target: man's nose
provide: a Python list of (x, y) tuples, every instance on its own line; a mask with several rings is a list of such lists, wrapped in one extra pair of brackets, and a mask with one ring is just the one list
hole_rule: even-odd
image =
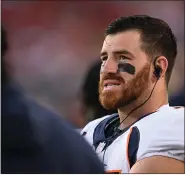
[(118, 63), (114, 60), (110, 58), (109, 58), (104, 62), (106, 63), (102, 64), (101, 71), (103, 73), (117, 73), (118, 67)]

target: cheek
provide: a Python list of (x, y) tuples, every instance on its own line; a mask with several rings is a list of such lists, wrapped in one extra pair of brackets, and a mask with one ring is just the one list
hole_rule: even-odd
[(99, 88), (101, 88), (103, 84), (103, 79), (102, 81), (103, 76), (100, 74), (98, 85)]
[(127, 83), (132, 80), (135, 76), (136, 74), (137, 76), (137, 73), (134, 75), (129, 74), (125, 72), (124, 73), (120, 73), (121, 78), (123, 79), (125, 83)]
[(149, 82), (150, 80), (153, 84), (156, 80), (156, 77), (154, 73), (154, 70), (152, 68), (149, 73)]
[(102, 77), (103, 77), (101, 73), (100, 74), (99, 79), (100, 83), (102, 81)]

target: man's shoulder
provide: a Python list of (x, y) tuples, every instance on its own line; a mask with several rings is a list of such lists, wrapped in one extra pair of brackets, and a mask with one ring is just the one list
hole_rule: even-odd
[[(174, 139), (173, 137), (178, 137), (176, 138), (182, 139), (182, 135), (184, 128), (184, 107), (174, 107), (168, 106), (164, 108), (151, 114), (137, 122), (132, 126), (137, 126), (140, 132), (144, 137), (142, 138), (146, 141), (143, 141), (146, 143), (147, 141), (151, 143), (153, 139), (154, 140), (165, 140), (166, 137)], [(171, 133), (171, 135), (168, 134)]]
[(182, 106), (169, 106), (167, 105), (163, 107), (155, 112), (152, 113), (145, 117), (141, 120), (137, 122), (133, 125), (139, 125), (139, 126), (144, 128), (145, 129), (150, 128), (155, 125), (158, 126), (158, 130), (160, 128), (169, 128), (172, 124), (174, 122), (182, 123), (184, 120), (184, 107)]
[(161, 156), (165, 156), (177, 159), (182, 161), (184, 158), (183, 153), (184, 155), (184, 107), (174, 107), (168, 106), (162, 110), (152, 114), (153, 115), (149, 116), (144, 120), (137, 124), (141, 137), (140, 138), (140, 144), (138, 152), (138, 159), (141, 159), (147, 157), (160, 155)]
[(94, 120), (90, 122), (82, 129), (81, 134), (84, 135), (85, 133), (84, 132), (89, 130), (93, 130), (97, 127), (95, 126), (98, 126), (101, 122), (102, 124), (108, 122), (106, 121), (110, 120), (116, 116), (118, 116), (118, 114), (116, 113), (113, 114), (104, 116), (100, 118)]
[(184, 119), (184, 107), (180, 106), (170, 106), (166, 108), (167, 109), (162, 110), (155, 114), (158, 116), (156, 116), (154, 115), (153, 119), (157, 121), (155, 122), (158, 122), (161, 127), (161, 129), (164, 128), (168, 129), (175, 128), (179, 126), (179, 127), (183, 127)]
[(181, 117), (184, 113), (184, 106), (168, 106), (168, 108), (166, 108), (163, 112), (166, 114), (170, 113), (174, 115), (174, 114), (178, 116), (180, 115)]
[(174, 112), (175, 114), (182, 115), (184, 114), (184, 106), (170, 106), (170, 107)]
[[(109, 115), (105, 115), (107, 116), (104, 116), (100, 118), (94, 120), (90, 122), (84, 127), (82, 131), (94, 128), (101, 122), (105, 119), (111, 116)], [(81, 134), (82, 134), (82, 133), (81, 132)]]
[(102, 124), (106, 123), (106, 121), (115, 116), (113, 115), (115, 114), (110, 114), (112, 115), (107, 115), (98, 119), (94, 120), (90, 122), (82, 129), (81, 133), (82, 137), (83, 135), (87, 141), (92, 145), (93, 143), (93, 136), (95, 128), (100, 124)]

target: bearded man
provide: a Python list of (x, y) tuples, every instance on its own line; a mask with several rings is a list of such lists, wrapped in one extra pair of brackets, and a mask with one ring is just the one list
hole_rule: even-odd
[(87, 124), (81, 133), (88, 141), (92, 146), (103, 162), (107, 173), (184, 173), (184, 107), (179, 107), (169, 106), (168, 99), (168, 85), (177, 53), (177, 46), (175, 37), (167, 23), (159, 19), (143, 15), (134, 15), (136, 16), (122, 17), (112, 22), (106, 30), (105, 37), (100, 55), (102, 62), (100, 73), (99, 92), (99, 98), (103, 107), (107, 109), (117, 109), (118, 113), (102, 117)]

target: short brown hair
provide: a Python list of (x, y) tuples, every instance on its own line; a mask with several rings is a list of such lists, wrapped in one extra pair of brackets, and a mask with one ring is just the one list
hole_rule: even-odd
[(121, 17), (112, 22), (111, 23), (108, 27), (105, 32), (105, 36), (109, 35), (113, 35), (121, 32), (134, 29), (138, 30), (141, 34), (140, 38), (142, 43), (141, 48), (146, 54), (152, 58), (156, 57), (157, 56), (164, 56), (167, 58), (168, 62), (168, 67), (166, 73), (166, 84), (168, 85), (177, 54), (177, 46), (176, 39), (171, 29), (167, 23), (160, 19), (155, 18), (145, 15), (133, 15), (135, 16)]

